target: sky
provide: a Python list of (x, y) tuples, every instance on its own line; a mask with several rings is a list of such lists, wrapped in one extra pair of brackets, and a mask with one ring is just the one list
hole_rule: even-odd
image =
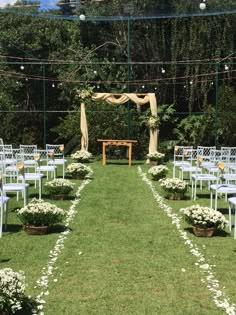
[[(51, 9), (52, 7), (52, 6), (56, 4), (58, 0), (40, 0), (41, 4), (41, 8), (48, 9), (46, 8)], [(12, 5), (17, 1), (15, 0), (0, 0), (0, 7), (2, 7), (8, 4)]]

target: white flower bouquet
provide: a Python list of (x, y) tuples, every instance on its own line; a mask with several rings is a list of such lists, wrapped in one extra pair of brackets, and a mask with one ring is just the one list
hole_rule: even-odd
[(156, 116), (150, 116), (147, 121), (147, 125), (151, 130), (154, 129), (158, 128), (160, 124), (160, 119)]
[[(167, 178), (165, 179), (160, 179), (159, 182), (160, 185), (165, 192), (167, 196), (167, 197), (174, 196), (172, 197), (176, 196), (176, 197), (181, 194), (184, 195), (186, 192), (188, 188), (188, 183), (178, 178)], [(175, 199), (174, 197), (173, 199)]]
[(74, 189), (75, 187), (75, 183), (72, 183), (70, 180), (66, 179), (59, 178), (55, 178), (55, 179), (45, 183), (44, 187), (46, 192), (49, 194), (54, 195), (58, 195), (62, 194), (63, 195), (67, 195), (71, 193)]
[(181, 208), (180, 210), (184, 215), (187, 222), (193, 226), (195, 226), (203, 228), (211, 228), (213, 227), (217, 229), (224, 229), (228, 224), (228, 222), (225, 217), (222, 213), (216, 210), (206, 207), (198, 205), (192, 205), (192, 206), (185, 208)]
[(75, 152), (76, 153), (71, 154), (71, 158), (77, 161), (78, 162), (88, 162), (90, 161), (92, 157), (92, 153), (89, 152), (85, 150), (79, 150)]
[(65, 174), (70, 177), (74, 178), (78, 177), (79, 178), (88, 178), (92, 176), (93, 174), (93, 170), (91, 169), (92, 168), (81, 163), (72, 163), (68, 165), (66, 169)]
[(151, 175), (153, 179), (154, 180), (158, 180), (162, 178), (166, 177), (166, 176), (168, 172), (168, 167), (164, 165), (157, 165), (159, 166), (155, 166), (151, 167), (148, 171), (148, 174), (152, 174)]
[(6, 268), (4, 269), (0, 269), (0, 313), (9, 314), (13, 314), (22, 309), (22, 304), (24, 303), (25, 297), (25, 277), (23, 271), (15, 272), (10, 268)]
[(163, 161), (163, 160), (165, 156), (166, 155), (162, 153), (157, 151), (154, 151), (154, 152), (147, 154), (147, 158), (151, 161), (156, 161), (160, 162)]
[(58, 223), (62, 221), (65, 215), (65, 211), (62, 209), (57, 207), (53, 204), (43, 201), (45, 200), (33, 198), (30, 203), (26, 206), (20, 209), (17, 209), (16, 212), (18, 216), (24, 225), (43, 226), (50, 226), (54, 224)]

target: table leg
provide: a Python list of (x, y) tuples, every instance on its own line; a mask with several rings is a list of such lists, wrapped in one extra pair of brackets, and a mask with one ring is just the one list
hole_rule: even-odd
[(102, 158), (102, 164), (105, 165), (106, 165), (106, 144), (103, 142)]
[(129, 153), (128, 152), (129, 158), (129, 168), (131, 165), (132, 151), (132, 143), (128, 145)]

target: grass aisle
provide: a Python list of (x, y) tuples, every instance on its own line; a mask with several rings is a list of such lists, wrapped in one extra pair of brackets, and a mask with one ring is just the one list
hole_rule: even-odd
[(102, 314), (139, 314), (178, 315), (223, 314), (223, 312), (215, 307), (209, 292), (201, 281), (201, 276), (194, 263), (195, 261), (172, 225), (170, 220), (158, 207), (148, 187), (143, 183), (138, 174), (136, 165), (129, 168), (125, 165), (110, 164), (105, 167), (101, 167), (100, 163), (93, 163), (94, 179), (84, 190), (78, 208), (78, 213), (72, 225), (73, 230), (68, 239), (58, 261), (58, 282), (50, 284), (50, 293), (47, 297), (44, 309), (46, 315), (76, 314)]

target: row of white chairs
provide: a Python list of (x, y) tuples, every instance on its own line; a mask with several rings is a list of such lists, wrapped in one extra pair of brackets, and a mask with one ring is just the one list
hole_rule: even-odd
[[(4, 227), (7, 228), (8, 206), (9, 198), (6, 194), (11, 193), (17, 193), (17, 201), (19, 198), (19, 194), (22, 194), (24, 207), (28, 202), (28, 193), (29, 181), (34, 181), (36, 186), (38, 183), (39, 191), (39, 197), (41, 200), (42, 192), (42, 179), (46, 171), (47, 179), (52, 178), (56, 178), (57, 174), (57, 168), (60, 164), (62, 167), (62, 175), (64, 179), (66, 160), (64, 157), (64, 145), (62, 144), (57, 145), (51, 144), (47, 144), (45, 150), (38, 149), (36, 145), (20, 145), (19, 148), (15, 149), (10, 145), (4, 145), (0, 138), (0, 204), (1, 208), (0, 219), (0, 237), (2, 236), (3, 214), (5, 211), (5, 222)], [(23, 172), (21, 171), (23, 166)]]
[[(228, 202), (229, 214), (229, 229), (231, 232), (232, 222), (231, 216), (233, 209), (235, 212), (236, 204), (236, 147), (221, 147), (220, 151), (213, 147), (198, 147), (194, 149), (190, 146), (182, 146), (180, 147), (175, 147), (174, 153), (173, 170), (173, 177), (176, 177), (176, 167), (179, 171), (179, 177), (182, 179), (186, 179), (185, 175), (188, 174), (187, 178), (190, 182), (192, 187), (192, 198), (196, 201), (197, 187), (197, 183), (200, 183), (200, 188), (202, 189), (203, 182), (206, 182), (208, 186), (210, 194), (210, 207), (217, 209), (218, 194), (225, 194), (225, 201)], [(236, 240), (236, 227), (234, 230), (234, 237)], [(236, 226), (236, 214), (235, 216), (234, 228)], [(232, 196), (228, 199), (228, 195)], [(214, 205), (212, 204), (214, 199)]]

